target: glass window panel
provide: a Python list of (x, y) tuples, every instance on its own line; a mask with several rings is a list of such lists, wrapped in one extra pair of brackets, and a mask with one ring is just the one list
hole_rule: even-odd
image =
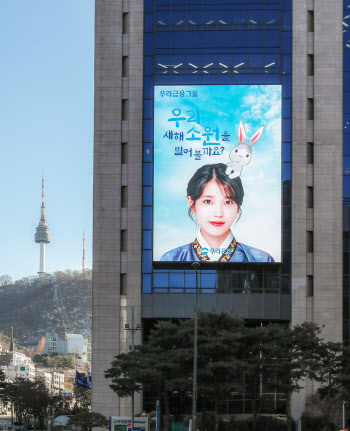
[(144, 94), (144, 98), (145, 98), (153, 99), (153, 77), (144, 77), (144, 89), (143, 87)]
[(344, 276), (343, 279), (343, 296), (349, 296), (349, 288), (350, 280), (349, 276)]
[(347, 341), (347, 342), (349, 341), (350, 333), (350, 325), (348, 320), (344, 320), (343, 323), (343, 339)]
[(281, 268), (282, 273), (285, 274), (290, 274), (291, 270), (291, 264), (290, 259), (291, 253), (288, 251), (284, 251), (283, 254), (283, 262)]
[(217, 18), (216, 22), (220, 24), (222, 26), (226, 26), (224, 25), (231, 26), (234, 22), (234, 17), (235, 11), (230, 8), (231, 9), (226, 9), (222, 11), (220, 10), (217, 11)]
[(144, 3), (144, 11), (147, 12), (152, 12), (153, 10), (153, 2), (154, 4), (153, 0), (145, 0)]
[(291, 55), (283, 55), (282, 58), (282, 73), (286, 74), (290, 74), (291, 72), (291, 59), (292, 59)]
[(292, 21), (291, 16), (291, 12), (287, 11), (284, 11), (282, 14), (282, 30), (285, 31), (290, 31), (291, 29), (291, 23)]
[[(350, 114), (344, 113), (343, 116), (343, 132), (346, 133), (350, 133)], [(344, 93), (344, 97), (346, 97), (350, 96), (350, 93)]]
[(350, 245), (349, 240), (349, 232), (343, 232), (343, 251), (350, 251), (349, 248)]
[(281, 37), (282, 37), (282, 41), (283, 53), (286, 54), (292, 54), (291, 39), (291, 32), (289, 31), (287, 32), (282, 32)]
[[(350, 91), (350, 72), (345, 72), (344, 70), (343, 77), (343, 87), (344, 91)], [(350, 55), (350, 51), (349, 49), (349, 53)], [(346, 95), (349, 96), (349, 94)], [(345, 59), (345, 54), (344, 57)], [(350, 42), (349, 43), (350, 45)]]
[(290, 286), (291, 284), (290, 276), (288, 275), (283, 275), (281, 278), (281, 293), (284, 294), (290, 294), (291, 290)]
[(202, 33), (199, 31), (193, 31), (188, 35), (187, 46), (189, 48), (195, 48), (201, 46), (201, 37)]
[(170, 32), (166, 32), (162, 31), (164, 32), (157, 32), (156, 35), (156, 39), (155, 48), (158, 49), (163, 48), (167, 48), (170, 46), (171, 42), (171, 34)]
[(177, 287), (184, 287), (184, 271), (182, 270), (178, 271), (169, 273), (169, 286), (170, 288)]
[(343, 156), (343, 175), (350, 175), (350, 156)]
[(195, 271), (190, 270), (186, 270), (185, 273), (185, 287), (195, 287), (196, 285), (196, 278)]
[[(196, 22), (200, 21), (204, 26), (205, 24), (205, 29), (209, 29), (214, 26), (218, 24), (218, 19), (216, 11), (210, 10), (204, 10), (200, 12), (196, 12), (194, 13), (198, 16), (200, 13), (200, 17), (197, 18), (198, 21), (194, 20)], [(191, 14), (193, 13), (195, 12), (191, 12)]]
[(170, 33), (171, 35), (171, 47), (172, 49), (181, 47), (186, 46), (186, 36), (187, 32), (183, 31), (174, 31)]
[[(265, 56), (265, 62), (264, 66), (272, 65), (267, 68), (266, 68), (269, 72), (274, 69), (278, 69), (278, 73), (279, 72), (280, 62), (280, 55), (266, 53)], [(275, 64), (272, 64), (273, 63)]]
[(234, 11), (233, 16), (233, 20), (234, 24), (247, 24), (249, 20), (249, 11), (245, 10), (241, 11), (237, 10), (238, 11)]
[(280, 23), (280, 11), (278, 10), (265, 10), (264, 13), (265, 17), (264, 20), (266, 24), (272, 28), (276, 25)]
[(225, 29), (225, 31), (221, 31), (215, 34), (218, 41), (218, 44), (219, 46), (224, 48), (225, 46), (227, 49), (227, 51), (229, 51), (228, 47), (232, 49), (234, 42), (234, 35), (231, 29)]
[(283, 162), (291, 162), (291, 144), (289, 143), (283, 143), (282, 146), (282, 158)]
[(290, 231), (284, 231), (283, 234), (283, 250), (286, 251), (291, 250), (291, 238)]
[(149, 119), (153, 118), (153, 101), (148, 99), (144, 100), (144, 118), (149, 118)]
[(151, 249), (152, 247), (152, 231), (150, 230), (143, 230), (143, 249)]
[(154, 273), (153, 276), (153, 286), (156, 288), (160, 287), (168, 287), (168, 273)]
[(266, 65), (265, 60), (265, 55), (263, 54), (250, 54), (249, 57), (249, 66), (251, 67), (262, 68)]
[(283, 206), (286, 207), (290, 207), (291, 205), (291, 182), (289, 181), (285, 181), (283, 184)]
[(291, 163), (283, 163), (282, 172), (282, 181), (291, 180)]
[(280, 31), (276, 30), (268, 30), (264, 32), (265, 34), (265, 40), (261, 40), (264, 41), (264, 46), (267, 47), (279, 47), (280, 45)]
[(265, 79), (264, 80), (265, 84), (276, 84), (280, 83), (280, 75), (278, 74), (272, 74), (270, 73), (265, 75)]
[(143, 250), (142, 253), (142, 272), (145, 273), (152, 273), (152, 251), (150, 250)]
[(249, 62), (249, 56), (246, 54), (235, 54), (233, 58), (233, 64), (235, 68), (235, 69), (238, 73), (242, 73), (242, 70), (243, 68), (248, 66)]
[(152, 277), (151, 274), (143, 274), (142, 281), (143, 279), (142, 288), (143, 293), (150, 293), (152, 292), (151, 277)]
[(283, 98), (282, 101), (282, 114), (283, 118), (291, 118), (291, 99), (287, 99)]
[(291, 121), (288, 119), (282, 119), (282, 141), (285, 142), (291, 142), (292, 138)]
[[(344, 113), (350, 113), (350, 97), (344, 97), (343, 100), (343, 105)], [(345, 95), (348, 96), (348, 94)]]
[(249, 32), (247, 31), (236, 31), (238, 32), (234, 32), (234, 46), (237, 47), (249, 47)]
[(143, 187), (143, 205), (152, 205), (152, 187)]
[(292, 8), (292, 0), (282, 0), (282, 9), (285, 10), (291, 10)]
[(153, 57), (149, 56), (145, 56), (144, 59), (144, 75), (152, 75), (153, 71)]
[(343, 274), (348, 275), (349, 273), (349, 253), (347, 252), (343, 252)]
[(145, 24), (145, 32), (152, 32), (153, 30), (153, 14), (147, 13), (145, 15), (144, 26)]
[(279, 291), (279, 274), (277, 273), (268, 273), (268, 272), (264, 274), (264, 287), (265, 291), (269, 291), (267, 290), (274, 291)]
[[(344, 51), (343, 62), (343, 68), (344, 72), (349, 72), (350, 70), (350, 48), (349, 51), (347, 50)], [(350, 44), (350, 38), (346, 43)]]
[(350, 134), (343, 134), (343, 154), (346, 155), (350, 155)]
[(152, 142), (153, 140), (153, 120), (143, 120), (143, 140), (146, 142)]
[(153, 53), (153, 33), (144, 33), (144, 55), (152, 55)]
[(343, 319), (347, 319), (348, 320), (350, 316), (349, 315), (349, 297), (344, 297), (343, 300)]
[(149, 143), (144, 143), (144, 161), (147, 162), (152, 162), (153, 160), (153, 144)]
[(151, 163), (144, 163), (143, 166), (143, 184), (146, 185), (151, 186), (153, 183), (153, 164)]
[(143, 229), (152, 229), (152, 207), (143, 207)]
[(210, 274), (204, 273), (202, 272), (200, 276), (200, 285), (198, 285), (202, 288), (215, 288), (216, 284), (216, 274)]
[(283, 230), (290, 230), (291, 226), (291, 216), (290, 207), (283, 207)]
[(214, 31), (208, 31), (202, 33), (202, 46), (210, 48), (211, 47), (216, 47), (217, 45), (217, 38), (218, 32)]
[(343, 176), (343, 197), (345, 197), (349, 198), (350, 196), (350, 176)]

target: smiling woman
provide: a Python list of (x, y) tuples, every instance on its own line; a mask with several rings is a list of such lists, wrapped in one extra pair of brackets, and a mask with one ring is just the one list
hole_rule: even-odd
[(194, 242), (176, 248), (167, 252), (162, 256), (161, 261), (209, 261), (232, 262), (274, 262), (273, 258), (266, 252), (237, 242), (231, 230), (232, 225), (239, 219), (243, 202), (244, 192), (240, 177), (232, 179), (225, 173), (227, 166), (222, 163), (205, 165), (198, 169), (188, 183), (187, 192), (188, 210), (190, 218), (197, 222), (199, 231)]

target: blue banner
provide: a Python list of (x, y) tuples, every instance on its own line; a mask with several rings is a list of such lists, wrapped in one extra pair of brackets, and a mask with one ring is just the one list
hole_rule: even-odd
[(84, 378), (77, 370), (76, 372), (76, 377), (75, 382), (77, 386), (80, 386), (86, 388), (84, 389), (88, 389), (90, 388), (89, 384)]

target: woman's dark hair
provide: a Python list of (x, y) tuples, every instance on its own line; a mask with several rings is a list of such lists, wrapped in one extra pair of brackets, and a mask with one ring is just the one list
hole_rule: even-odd
[[(187, 196), (190, 196), (193, 201), (192, 209), (195, 204), (196, 200), (202, 196), (204, 188), (208, 182), (213, 179), (223, 186), (226, 196), (234, 201), (238, 206), (240, 208), (243, 202), (244, 192), (240, 176), (231, 180), (225, 172), (227, 167), (224, 163), (220, 163), (216, 164), (207, 164), (198, 169), (190, 180), (187, 187)], [(192, 213), (190, 208), (189, 211), (189, 215), (192, 219)]]

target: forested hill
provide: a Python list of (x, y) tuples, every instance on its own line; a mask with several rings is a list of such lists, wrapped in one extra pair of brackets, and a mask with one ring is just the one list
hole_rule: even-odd
[[(69, 333), (82, 333), (86, 338), (91, 328), (91, 309), (92, 301), (91, 270), (83, 274), (81, 272), (68, 270), (64, 272), (57, 272), (44, 281), (32, 277), (25, 278), (14, 283), (5, 285), (0, 287), (0, 332), (9, 337), (13, 325), (15, 342), (18, 347), (35, 347), (40, 339), (47, 332), (57, 332), (63, 336), (65, 331)], [(58, 294), (55, 299), (55, 289)]]

